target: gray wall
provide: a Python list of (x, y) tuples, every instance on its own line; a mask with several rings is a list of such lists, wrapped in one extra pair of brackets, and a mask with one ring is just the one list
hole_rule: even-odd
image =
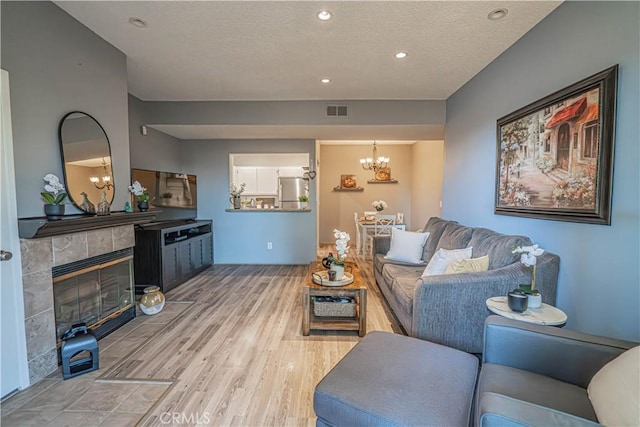
[[(43, 202), (40, 197), (44, 174), (53, 173), (63, 179), (63, 173), (57, 134), (59, 121), (68, 112), (75, 110), (83, 111), (98, 119), (110, 139), (116, 192), (112, 210), (122, 210), (129, 197), (127, 189), (130, 174), (127, 99), (127, 75), (125, 55), (99, 37), (51, 2), (10, 2), (2, 1), (1, 6), (1, 66), (9, 72), (11, 97), (18, 212), (19, 217), (43, 216)], [(71, 205), (67, 205), (67, 213), (80, 212)]]
[[(640, 340), (639, 215), (639, 77), (639, 2), (565, 2), (542, 22), (448, 99), (445, 138), (445, 171), (443, 193), (443, 216), (467, 225), (489, 227), (502, 232), (528, 235), (542, 247), (560, 255), (561, 265), (557, 303), (568, 315), (570, 328), (598, 334)], [(605, 226), (529, 219), (493, 215), (496, 130), (496, 119), (616, 63), (620, 64), (618, 86), (613, 197), (612, 226)]]
[[(311, 212), (299, 213), (284, 213), (264, 212), (236, 213), (224, 212), (230, 207), (229, 198), (229, 153), (259, 153), (263, 152), (284, 153), (309, 153), (310, 162), (315, 162), (315, 140), (188, 140), (181, 143), (181, 155), (183, 172), (197, 175), (198, 183), (198, 218), (214, 220), (214, 263), (219, 264), (307, 264), (316, 258), (316, 236), (315, 185), (310, 184), (310, 202)], [(273, 242), (273, 250), (267, 250), (267, 242)]]
[[(287, 125), (305, 125), (348, 124), (352, 125), (373, 124), (410, 125), (415, 124), (440, 126), (444, 123), (445, 101), (376, 101), (258, 101), (218, 102), (195, 101), (191, 102), (170, 102), (164, 101), (146, 102), (146, 113), (149, 124), (199, 125), (208, 124)], [(349, 105), (349, 117), (327, 118), (325, 108), (329, 105)]]
[(148, 104), (129, 94), (129, 134), (130, 146), (131, 168), (148, 169), (169, 172), (182, 172), (182, 166), (180, 156), (180, 140), (157, 130), (147, 127), (147, 135), (142, 135), (141, 131), (141, 127), (148, 123), (145, 115)]

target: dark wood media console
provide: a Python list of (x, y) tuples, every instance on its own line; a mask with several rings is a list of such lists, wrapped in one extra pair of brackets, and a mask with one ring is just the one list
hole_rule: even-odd
[(158, 222), (136, 226), (135, 237), (134, 265), (136, 294), (142, 294), (145, 287), (155, 285), (160, 287), (163, 293), (176, 287), (206, 268), (213, 263), (213, 236), (211, 220), (180, 220), (174, 221)]

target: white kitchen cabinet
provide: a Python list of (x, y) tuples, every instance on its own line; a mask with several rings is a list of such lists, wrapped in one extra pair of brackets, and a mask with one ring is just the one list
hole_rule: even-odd
[(242, 183), (246, 184), (244, 193), (249, 194), (257, 194), (257, 184), (256, 167), (235, 167), (235, 183), (238, 188)]
[(302, 167), (280, 167), (279, 170), (279, 176), (282, 177), (302, 177), (304, 172), (304, 171)]
[(278, 194), (278, 168), (272, 167), (262, 167), (256, 169), (257, 183), (257, 194), (264, 195), (273, 195)]
[(278, 192), (278, 167), (235, 167), (235, 182), (237, 187), (242, 183), (246, 184), (244, 194), (249, 195), (276, 195)]

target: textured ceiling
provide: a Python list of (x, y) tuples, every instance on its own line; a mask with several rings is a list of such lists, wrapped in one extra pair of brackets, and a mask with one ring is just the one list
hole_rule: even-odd
[[(129, 92), (142, 100), (329, 100), (446, 99), (559, 5), (557, 1), (494, 2), (486, 1), (352, 1), (329, 2), (299, 1), (295, 2), (247, 1), (59, 1), (55, 3), (128, 56)], [(509, 8), (507, 17), (498, 21), (487, 20), (488, 12), (501, 7)], [(129, 17), (140, 17), (148, 22), (148, 28), (137, 28), (128, 23)], [(316, 13), (323, 8), (330, 10), (334, 18), (325, 22), (316, 19)], [(393, 54), (402, 49), (410, 54), (403, 60), (395, 60)], [(318, 81), (325, 76), (333, 80), (330, 85), (323, 85)]]

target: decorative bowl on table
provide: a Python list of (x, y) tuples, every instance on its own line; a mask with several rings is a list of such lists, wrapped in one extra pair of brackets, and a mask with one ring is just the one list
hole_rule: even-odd
[(333, 281), (329, 280), (329, 270), (323, 270), (312, 273), (313, 282), (322, 286), (335, 287), (345, 286), (349, 284), (353, 283), (354, 279), (353, 274), (345, 272), (342, 279)]

